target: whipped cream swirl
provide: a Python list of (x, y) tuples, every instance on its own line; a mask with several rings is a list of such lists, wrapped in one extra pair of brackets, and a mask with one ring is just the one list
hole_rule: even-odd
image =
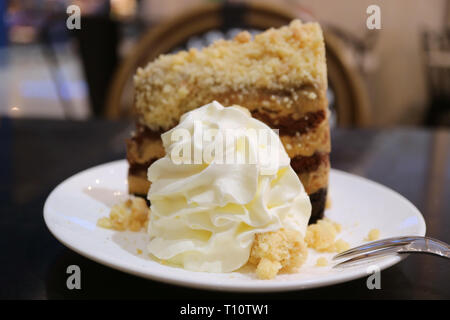
[[(245, 265), (248, 261), (255, 234), (273, 231), (283, 228), (297, 230), (304, 237), (311, 211), (310, 201), (298, 177), (291, 167), (289, 158), (279, 138), (267, 125), (251, 117), (247, 110), (238, 106), (224, 107), (216, 101), (182, 115), (179, 125), (160, 136), (167, 155), (153, 163), (148, 170), (148, 178), (152, 183), (148, 195), (151, 205), (151, 215), (148, 230), (150, 237), (148, 248), (149, 252), (158, 258), (181, 266), (188, 270), (212, 272), (231, 272)], [(192, 161), (190, 165), (185, 162), (174, 161), (174, 156), (179, 155), (179, 150), (188, 150), (193, 154), (200, 154), (206, 150), (215, 150), (209, 158), (202, 157), (202, 162)], [(269, 135), (269, 139), (252, 139), (242, 129), (266, 130)], [(224, 154), (242, 156), (247, 159), (244, 163), (237, 161), (229, 163), (218, 156), (224, 146)], [(236, 132), (236, 139), (232, 142), (219, 138), (227, 135), (231, 131)], [(188, 132), (193, 139), (180, 139), (179, 131)], [(198, 139), (199, 135), (205, 132), (215, 132), (206, 139)], [(267, 150), (266, 156), (257, 156)]]

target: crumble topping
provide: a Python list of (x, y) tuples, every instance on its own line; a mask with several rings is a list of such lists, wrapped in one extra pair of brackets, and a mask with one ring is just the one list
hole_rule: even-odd
[[(270, 29), (255, 36), (253, 40), (248, 32), (241, 32), (232, 41), (220, 40), (201, 50), (192, 49), (174, 54), (162, 55), (145, 67), (137, 70), (134, 80), (136, 90), (135, 103), (141, 122), (154, 131), (166, 130), (175, 125), (182, 114), (197, 107), (199, 98), (202, 101), (212, 100), (200, 95), (216, 95), (234, 93), (243, 97), (256, 90), (264, 90), (285, 92), (289, 91), (289, 100), (298, 99), (297, 92), (302, 87), (315, 89), (327, 87), (324, 43), (321, 27), (316, 23), (303, 24), (298, 20), (294, 20), (287, 26), (276, 29)], [(273, 96), (283, 105), (288, 104), (282, 100), (287, 96)], [(312, 91), (307, 93), (308, 99), (316, 99), (317, 95)], [(208, 93), (203, 92), (202, 88), (208, 88)]]
[(109, 217), (102, 217), (97, 222), (97, 226), (120, 231), (130, 230), (131, 231), (139, 231), (143, 228), (147, 228), (150, 210), (145, 200), (139, 197), (135, 197), (115, 205), (111, 209)]

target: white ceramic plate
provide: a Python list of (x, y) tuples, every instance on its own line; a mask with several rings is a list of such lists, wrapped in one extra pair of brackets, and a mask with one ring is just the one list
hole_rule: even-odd
[[(274, 280), (257, 280), (253, 271), (244, 269), (237, 272), (222, 274), (192, 272), (179, 268), (163, 265), (151, 259), (146, 253), (147, 235), (143, 232), (118, 232), (97, 227), (96, 222), (100, 217), (107, 216), (112, 205), (126, 198), (127, 183), (126, 178), (128, 165), (125, 159), (98, 166), (79, 173), (61, 183), (49, 196), (44, 207), (44, 219), (49, 229), (56, 238), (69, 248), (95, 261), (116, 269), (149, 279), (185, 286), (217, 290), (238, 291), (279, 291), (310, 288), (330, 285), (368, 276), (369, 267), (375, 264), (382, 270), (396, 264), (402, 259), (398, 256), (384, 257), (366, 264), (343, 269), (334, 269), (330, 266), (322, 267), (315, 266), (318, 256), (326, 256), (330, 262), (331, 254), (320, 254), (310, 250), (308, 259), (298, 273), (278, 275)], [(397, 193), (381, 185), (360, 177), (336, 170), (331, 170), (330, 182), (331, 208), (326, 211), (326, 216), (343, 225), (343, 231), (339, 236), (354, 246), (362, 244), (369, 231), (374, 228), (380, 229), (382, 238), (397, 236), (414, 235), (425, 235), (425, 222), (419, 211), (407, 200)]]

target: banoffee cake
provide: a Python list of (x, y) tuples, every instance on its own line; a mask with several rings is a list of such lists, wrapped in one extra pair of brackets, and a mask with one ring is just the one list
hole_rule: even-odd
[(300, 179), (310, 197), (312, 208), (310, 224), (323, 217), (327, 193), (329, 169), (330, 138), (326, 92), (327, 88), (327, 75), (324, 40), (320, 26), (316, 23), (302, 23), (298, 20), (294, 20), (287, 26), (276, 29), (270, 29), (253, 37), (247, 32), (241, 32), (232, 41), (221, 40), (201, 50), (192, 49), (174, 54), (162, 55), (145, 67), (138, 69), (134, 78), (135, 88), (135, 109), (137, 113), (137, 127), (135, 133), (127, 142), (127, 157), (129, 164), (128, 184), (130, 193), (139, 196), (146, 196), (150, 186), (147, 176), (147, 170), (153, 162), (165, 155), (160, 135), (178, 124), (180, 118), (184, 113), (215, 100), (227, 106), (236, 104), (248, 108), (253, 117), (262, 121), (272, 128), (279, 129), (280, 138), (291, 160), (291, 165)]

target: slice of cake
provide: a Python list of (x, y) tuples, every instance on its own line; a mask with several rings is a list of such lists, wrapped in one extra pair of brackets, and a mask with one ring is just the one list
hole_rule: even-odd
[(303, 24), (296, 19), (290, 25), (277, 29), (270, 29), (252, 38), (248, 32), (242, 32), (230, 41), (221, 40), (199, 51), (194, 49), (173, 54), (163, 55), (143, 68), (139, 68), (135, 77), (135, 107), (138, 117), (136, 132), (127, 144), (127, 157), (130, 165), (128, 179), (130, 193), (146, 197), (150, 184), (147, 179), (147, 169), (156, 160), (164, 156), (164, 150), (160, 135), (178, 124), (181, 115), (191, 110), (215, 100), (227, 106), (236, 104), (248, 108), (254, 118), (261, 120), (272, 128), (279, 129), (280, 137), (291, 160), (291, 165), (303, 184), (310, 198), (312, 205), (311, 223), (322, 217), (326, 202), (329, 168), (330, 139), (326, 93), (327, 81), (324, 40), (320, 26), (316, 23)]
[(253, 118), (247, 109), (236, 105), (225, 107), (214, 101), (188, 112), (182, 116), (177, 126), (161, 135), (166, 155), (152, 164), (148, 170), (148, 179), (152, 182), (148, 195), (151, 204), (148, 225), (148, 253), (165, 263), (178, 266), (191, 271), (220, 273), (233, 272), (248, 264), (255, 266), (256, 276), (261, 279), (271, 279), (281, 272), (295, 272), (307, 259), (305, 239), (311, 212), (310, 200), (300, 180), (290, 164), (290, 159), (278, 135), (268, 126), (261, 121)]

